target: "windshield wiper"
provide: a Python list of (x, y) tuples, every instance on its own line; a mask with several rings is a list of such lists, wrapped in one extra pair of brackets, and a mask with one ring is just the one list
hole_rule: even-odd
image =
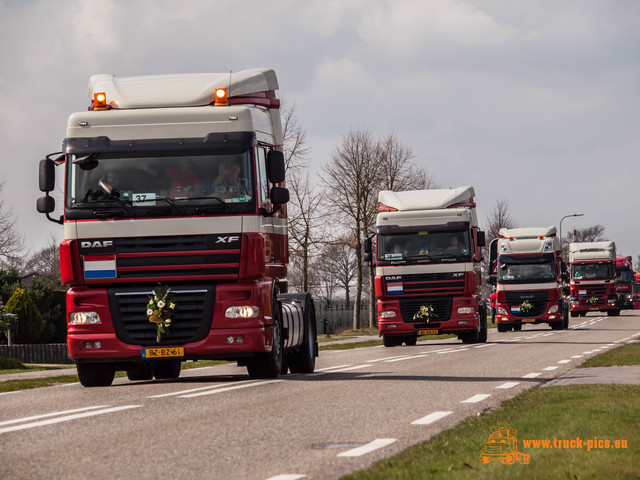
[(177, 205), (174, 199), (165, 197), (158, 197), (160, 198), (156, 198), (156, 200), (164, 201), (165, 202), (171, 206), (171, 207), (176, 209), (181, 215), (185, 215), (185, 212), (182, 208)]
[(131, 207), (131, 202), (127, 200), (123, 200), (114, 198), (101, 202), (106, 204), (111, 203), (117, 204), (116, 205), (121, 208), (104, 207), (92, 211), (93, 216), (101, 218), (118, 217), (124, 216), (125, 210), (130, 216), (135, 217), (137, 212)]
[(431, 258), (437, 259), (452, 258), (457, 259), (458, 257), (458, 256), (452, 253), (441, 253), (443, 254), (432, 255)]
[[(205, 196), (203, 197), (189, 197), (188, 200), (215, 200), (219, 203), (216, 205), (211, 205), (200, 207), (195, 207), (194, 210), (198, 213), (214, 213), (227, 210), (235, 214), (236, 210), (231, 204), (225, 202), (222, 198), (215, 196)], [(222, 210), (219, 209), (222, 207)]]

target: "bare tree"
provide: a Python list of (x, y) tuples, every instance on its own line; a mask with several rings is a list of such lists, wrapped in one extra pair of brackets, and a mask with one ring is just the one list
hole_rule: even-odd
[[(24, 249), (24, 237), (17, 231), (16, 224), (17, 218), (12, 209), (7, 207), (3, 199), (0, 196), (0, 264), (7, 266), (15, 266), (16, 262), (21, 262), (21, 254)], [(0, 195), (1, 193), (5, 182), (0, 182)]]
[[(485, 235), (488, 246), (491, 241), (499, 237), (499, 232), (501, 228), (513, 228), (517, 227), (517, 223), (510, 213), (508, 200), (504, 199), (498, 199), (487, 218), (487, 224), (485, 230)], [(489, 262), (488, 247), (483, 247), (483, 251), (482, 268), (485, 273), (485, 279), (489, 274)]]
[(365, 129), (352, 129), (345, 136), (342, 143), (331, 155), (331, 162), (323, 167), (322, 181), (330, 194), (331, 209), (337, 222), (342, 224), (348, 233), (345, 240), (355, 252), (356, 260), (356, 287), (354, 307), (353, 326), (354, 330), (360, 328), (361, 297), (363, 280), (362, 242), (375, 217), (375, 204), (377, 200), (378, 187), (380, 183), (380, 174), (376, 164), (376, 146), (369, 132)]
[(425, 170), (416, 166), (413, 161), (415, 156), (411, 148), (400, 143), (393, 131), (388, 136), (380, 140), (377, 145), (377, 152), (381, 174), (381, 181), (380, 190), (389, 190), (396, 191), (415, 190), (435, 188), (435, 182)]
[(321, 236), (317, 227), (322, 217), (319, 209), (322, 199), (320, 192), (314, 192), (307, 173), (303, 177), (301, 172), (292, 176), (290, 183), (291, 200), (288, 210), (288, 224), (290, 255), (295, 259), (301, 271), (301, 291), (308, 291), (309, 285), (309, 266), (312, 255), (312, 248), (318, 245), (321, 241)]
[(590, 242), (603, 241), (605, 240), (603, 236), (605, 227), (599, 224), (580, 229), (575, 229), (572, 231), (568, 232), (563, 236), (562, 243), (562, 253), (564, 259), (568, 258), (569, 244), (573, 242)]
[(58, 242), (53, 234), (49, 238), (47, 245), (31, 256), (30, 256), (25, 265), (25, 273), (29, 273), (33, 272), (37, 273), (42, 277), (46, 284), (53, 285), (60, 285), (60, 254)]
[(281, 105), (280, 109), (283, 133), (285, 165), (287, 171), (300, 169), (307, 166), (308, 161), (307, 158), (311, 151), (306, 138), (306, 131), (299, 125), (295, 107), (295, 101), (290, 107), (285, 96), (281, 100)]

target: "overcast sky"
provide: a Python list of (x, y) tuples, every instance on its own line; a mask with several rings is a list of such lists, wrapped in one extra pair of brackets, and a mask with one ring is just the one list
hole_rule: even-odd
[(4, 181), (3, 198), (19, 217), (18, 227), (34, 251), (45, 245), (51, 232), (62, 238), (62, 229), (35, 211), (38, 162), (45, 154), (60, 150), (68, 114), (88, 108), (88, 76), (101, 72), (123, 76), (170, 73), (223, 72), (262, 67), (275, 68), (279, 79), (281, 96), (295, 103), (300, 126), (306, 130), (314, 168), (326, 163), (349, 129), (366, 127), (376, 138), (395, 132), (399, 141), (413, 149), (417, 160), (442, 187), (474, 185), (480, 222), (484, 225), (497, 200), (508, 200), (510, 213), (522, 227), (556, 225), (565, 214), (584, 213), (584, 217), (564, 219), (563, 232), (598, 224), (605, 226), (605, 237), (616, 242), (619, 254), (639, 256), (640, 252), (640, 0), (269, 0), (179, 0), (0, 0), (0, 181)]

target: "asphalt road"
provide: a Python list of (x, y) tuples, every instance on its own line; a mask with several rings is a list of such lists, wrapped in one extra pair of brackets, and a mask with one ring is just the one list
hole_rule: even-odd
[(84, 388), (78, 384), (67, 384), (0, 395), (0, 478), (32, 479), (159, 479), (334, 479), (424, 440), (523, 391), (569, 371), (585, 359), (629, 341), (640, 338), (640, 312), (624, 311), (618, 318), (593, 314), (571, 319), (570, 330), (554, 331), (545, 326), (526, 326), (522, 332), (499, 333), (491, 329), (487, 344), (466, 345), (454, 340), (423, 342), (414, 347), (378, 347), (321, 352), (315, 374), (284, 376), (276, 380), (250, 380), (244, 368), (227, 365), (184, 371), (178, 381), (133, 382), (118, 378), (110, 388)]

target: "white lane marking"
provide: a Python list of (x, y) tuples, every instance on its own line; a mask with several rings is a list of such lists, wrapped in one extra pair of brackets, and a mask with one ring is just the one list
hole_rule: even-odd
[(577, 359), (581, 358), (585, 355), (581, 355), (582, 354), (578, 355), (575, 355), (570, 358)]
[(377, 439), (365, 445), (343, 452), (337, 455), (339, 457), (358, 457), (387, 446), (397, 441), (397, 439), (393, 438), (380, 438), (382, 439)]
[(407, 354), (405, 355), (400, 355), (387, 357), (376, 359), (371, 360), (367, 360), (367, 362), (372, 363), (376, 362), (380, 362), (394, 359), (407, 357), (409, 355)]
[(417, 355), (405, 357), (398, 358), (394, 359), (387, 360), (386, 359), (384, 363), (391, 363), (406, 360), (419, 358), (423, 358), (427, 356), (428, 355), (425, 354), (421, 355)]
[(210, 395), (239, 389), (263, 385), (273, 383), (282, 382), (283, 380), (278, 379), (276, 380), (272, 380), (253, 383), (248, 384), (236, 385), (231, 386), (217, 389), (204, 391), (183, 395), (179, 395), (179, 398), (192, 398), (201, 396)]
[(129, 409), (142, 407), (144, 405), (126, 405), (126, 406), (107, 408), (101, 410), (97, 410), (60, 417), (21, 425), (16, 425), (0, 429), (0, 434), (26, 429), (44, 426), (87, 417), (120, 411)]
[(323, 368), (321, 369), (317, 369), (314, 371), (319, 372), (326, 371), (335, 369), (347, 367), (352, 366), (349, 364), (344, 364), (346, 365), (341, 365)]
[(507, 382), (503, 384), (496, 387), (494, 388), (501, 389), (507, 389), (512, 388), (521, 383), (519, 382)]
[(344, 368), (336, 370), (327, 371), (316, 373), (306, 375), (308, 376), (316, 376), (323, 375), (331, 373), (339, 373), (369, 367), (373, 366), (369, 364), (364, 364), (362, 365), (358, 365), (346, 368)]
[(85, 411), (103, 408), (107, 408), (107, 405), (100, 405), (98, 406), (86, 407), (77, 409), (54, 412), (46, 414), (20, 418), (12, 420), (0, 422), (0, 426), (12, 424), (17, 423), (26, 422), (34, 420), (56, 416), (65, 415)]
[(459, 352), (468, 351), (470, 349), (468, 348), (462, 348), (460, 349), (448, 351), (445, 351), (438, 352), (436, 353), (440, 354), (456, 353)]
[(545, 333), (547, 334), (542, 334), (539, 336), (544, 337), (550, 336), (555, 334), (553, 333)]
[(541, 375), (541, 373), (530, 373), (525, 375), (521, 378), (535, 378)]
[(428, 425), (433, 423), (453, 413), (452, 411), (436, 411), (426, 416), (412, 422), (410, 424), (417, 425)]
[(548, 371), (552, 371), (560, 367), (556, 366), (548, 366), (550, 367), (543, 368), (543, 370)]
[(465, 400), (461, 401), (461, 403), (477, 403), (482, 401), (490, 397), (492, 395), (490, 394), (477, 394)]
[[(145, 398), (160, 398), (172, 396), (177, 396), (189, 393), (202, 391), (207, 390), (213, 390), (223, 388), (229, 386), (228, 384), (216, 384), (218, 385), (213, 385), (178, 391), (161, 394), (153, 395)], [(234, 386), (240, 384), (254, 382), (257, 380), (245, 380), (243, 381), (238, 381), (233, 383)], [(189, 378), (194, 378), (193, 376)]]
[(426, 351), (420, 353), (433, 353), (446, 352), (455, 350), (455, 348), (444, 348), (446, 349), (432, 350)]
[(478, 345), (471, 348), (483, 348), (497, 345), (494, 343), (486, 343), (484, 344)]
[(307, 478), (307, 475), (301, 474), (281, 474), (269, 478), (266, 480), (299, 480), (305, 478)]
[(564, 359), (559, 361), (556, 363), (562, 364), (566, 364), (571, 362), (573, 360), (568, 359)]

